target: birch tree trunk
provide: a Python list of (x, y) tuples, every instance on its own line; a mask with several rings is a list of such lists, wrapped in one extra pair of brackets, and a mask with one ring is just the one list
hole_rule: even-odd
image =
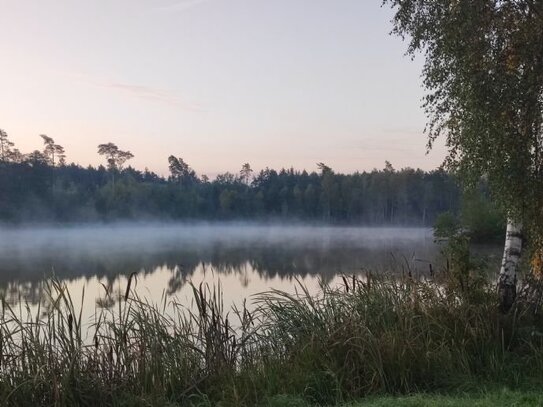
[(517, 270), (520, 258), (522, 247), (522, 236), (521, 234), (522, 226), (508, 218), (503, 258), (498, 280), (498, 292), (500, 300), (500, 309), (505, 313), (511, 308), (515, 300), (516, 296)]

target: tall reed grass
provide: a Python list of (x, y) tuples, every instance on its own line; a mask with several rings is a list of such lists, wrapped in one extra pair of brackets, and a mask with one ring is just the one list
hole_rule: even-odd
[[(131, 277), (124, 295), (113, 308), (99, 311), (91, 327), (87, 328), (63, 283), (53, 280), (45, 284), (44, 297), (48, 299), (35, 315), (28, 306), (11, 307), (3, 300), (0, 324), (0, 404), (8, 406), (146, 406), (153, 405), (234, 406), (277, 405), (284, 395), (294, 395), (310, 404), (331, 405), (373, 394), (444, 390), (474, 382), (491, 381), (513, 386), (523, 381), (541, 377), (543, 373), (543, 320), (541, 316), (541, 290), (531, 288), (508, 315), (499, 314), (494, 286), (482, 280), (450, 271), (447, 278), (422, 279), (368, 274), (364, 277), (345, 277), (340, 287), (323, 286), (320, 295), (314, 297), (299, 283), (295, 294), (273, 291), (257, 296), (252, 312), (246, 307), (225, 309), (220, 287), (193, 286), (194, 307), (188, 308), (167, 299), (152, 303), (138, 296)], [(85, 329), (92, 333), (90, 341), (84, 338)], [(472, 283), (459, 284), (459, 278)]]

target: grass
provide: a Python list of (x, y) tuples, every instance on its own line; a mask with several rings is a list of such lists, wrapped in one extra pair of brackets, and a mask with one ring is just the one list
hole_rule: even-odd
[[(483, 393), (468, 393), (453, 395), (420, 394), (407, 396), (397, 396), (369, 397), (364, 400), (342, 405), (342, 407), (463, 407), (467, 406), (482, 407), (537, 407), (543, 405), (543, 392), (525, 391), (513, 391), (504, 389)], [(311, 407), (311, 405), (299, 397), (283, 396), (279, 396), (270, 400), (267, 406), (272, 407)]]
[[(347, 405), (361, 399), (366, 401), (350, 406), (425, 405), (516, 405), (540, 404), (542, 394), (519, 391), (543, 376), (543, 327), (540, 286), (534, 283), (522, 290), (514, 308), (506, 315), (499, 313), (494, 286), (481, 277), (478, 264), (465, 257), (451, 257), (449, 269), (430, 279), (413, 279), (408, 271), (404, 276), (373, 276), (345, 278), (342, 287), (323, 286), (320, 296), (313, 297), (300, 285), (296, 294), (273, 291), (256, 297), (256, 309), (224, 309), (220, 287), (193, 286), (194, 307), (189, 308), (165, 299), (156, 304), (140, 298), (132, 287), (132, 275), (124, 294), (112, 309), (102, 309), (96, 316), (90, 341), (86, 341), (80, 312), (62, 283), (52, 281), (45, 285), (44, 302), (37, 315), (23, 305), (13, 308), (3, 301), (0, 322), (0, 404), (8, 406), (150, 406), (270, 406)], [(481, 393), (482, 383), (514, 390)], [(400, 396), (426, 393), (453, 394), (449, 396)]]
[(535, 393), (512, 392), (504, 394), (500, 393), (481, 396), (476, 395), (454, 396), (430, 396), (418, 395), (409, 397), (387, 398), (376, 399), (349, 405), (349, 407), (463, 407), (467, 406), (480, 407), (500, 407), (531, 406), (535, 407), (543, 405), (543, 395)]

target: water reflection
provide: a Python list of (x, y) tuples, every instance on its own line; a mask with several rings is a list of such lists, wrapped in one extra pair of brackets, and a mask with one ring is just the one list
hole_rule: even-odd
[[(435, 260), (437, 249), (429, 230), (404, 228), (360, 228), (241, 225), (132, 225), (128, 226), (51, 229), (0, 229), (0, 289), (10, 303), (23, 300), (35, 305), (40, 300), (40, 281), (52, 275), (68, 282), (79, 282), (75, 285), (96, 285), (98, 290), (112, 292), (129, 274), (138, 273), (140, 287), (160, 289), (167, 295), (179, 294), (188, 281), (218, 280), (228, 281), (226, 288), (229, 292), (242, 294), (276, 287), (278, 281), (291, 282), (293, 278), (331, 281), (339, 274), (356, 274), (365, 269), (374, 271), (411, 269), (417, 271), (428, 269), (428, 263)], [(98, 293), (103, 305), (112, 305), (108, 299)]]

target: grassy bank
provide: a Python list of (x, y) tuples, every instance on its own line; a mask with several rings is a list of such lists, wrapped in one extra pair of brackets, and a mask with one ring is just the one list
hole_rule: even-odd
[[(124, 294), (113, 308), (101, 310), (91, 328), (90, 340), (83, 339), (85, 329), (79, 311), (62, 285), (55, 282), (48, 283), (39, 319), (23, 307), (13, 309), (3, 301), (0, 331), (0, 404), (18, 406), (55, 405), (61, 406), (82, 405), (131, 406), (166, 405), (220, 406), (340, 405), (362, 399), (371, 406), (385, 405), (393, 399), (371, 399), (376, 395), (395, 395), (430, 392), (475, 391), (485, 382), (514, 389), (543, 377), (543, 327), (539, 289), (523, 290), (514, 309), (505, 316), (498, 312), (494, 287), (478, 276), (474, 265), (467, 261), (436, 278), (416, 280), (407, 275), (401, 277), (368, 275), (363, 278), (345, 278), (343, 287), (323, 287), (321, 296), (314, 298), (300, 286), (296, 295), (273, 291), (257, 297), (257, 309), (223, 310), (220, 288), (194, 287), (194, 306), (189, 309), (174, 303), (152, 304), (139, 298), (130, 281)], [(402, 405), (415, 405), (417, 398), (403, 398)], [(434, 402), (447, 401), (453, 407), (455, 401), (445, 397)]]
[(388, 397), (369, 399), (362, 402), (350, 404), (344, 407), (463, 407), (467, 406), (478, 407), (535, 407), (543, 405), (543, 393), (530, 391), (516, 391), (501, 390), (484, 394), (467, 394), (452, 396), (428, 395), (420, 395), (401, 397)]
[[(394, 396), (368, 397), (361, 401), (345, 404), (340, 407), (463, 407), (467, 406), (480, 407), (535, 407), (543, 405), (543, 391), (513, 391), (505, 389), (493, 389), (492, 391), (467, 393), (448, 395), (424, 394), (405, 396)], [(273, 407), (311, 407), (311, 404), (300, 398), (285, 396), (278, 396), (268, 401), (268, 406)]]

